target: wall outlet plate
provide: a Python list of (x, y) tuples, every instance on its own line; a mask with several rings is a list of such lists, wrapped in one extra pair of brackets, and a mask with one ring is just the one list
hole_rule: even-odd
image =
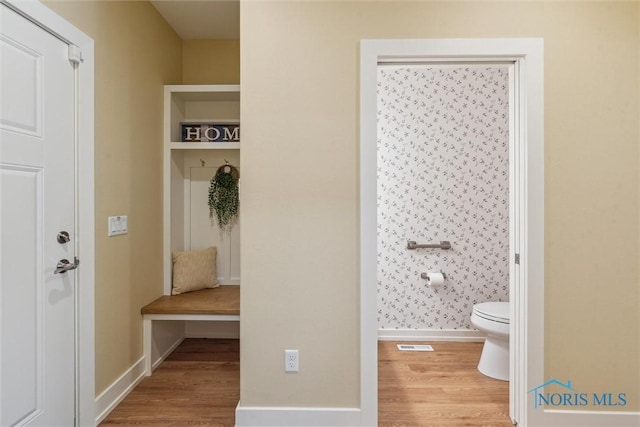
[(299, 372), (299, 355), (298, 350), (285, 350), (285, 372)]

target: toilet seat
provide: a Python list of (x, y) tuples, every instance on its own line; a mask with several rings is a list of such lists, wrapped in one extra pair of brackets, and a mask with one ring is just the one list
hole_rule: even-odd
[(473, 314), (479, 317), (489, 321), (501, 323), (506, 324), (510, 324), (509, 311), (509, 302), (483, 302), (485, 303), (480, 303), (473, 306)]

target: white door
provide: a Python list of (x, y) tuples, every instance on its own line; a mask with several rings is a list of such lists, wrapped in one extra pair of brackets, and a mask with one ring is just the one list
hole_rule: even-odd
[[(0, 181), (1, 257), (0, 286), (0, 425), (74, 426), (75, 400), (74, 300), (76, 272), (72, 270), (62, 273), (55, 273), (57, 263), (64, 258), (74, 264), (74, 230), (74, 69), (68, 58), (68, 45), (3, 5), (0, 9), (0, 56), (1, 68), (0, 91)], [(70, 236), (68, 242), (57, 234), (64, 231)]]

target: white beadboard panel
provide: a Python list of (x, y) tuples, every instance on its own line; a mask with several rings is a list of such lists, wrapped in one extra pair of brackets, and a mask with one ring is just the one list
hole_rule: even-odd
[[(460, 66), (402, 65), (378, 67), (378, 167), (377, 225), (378, 261), (378, 321), (380, 329), (429, 330), (471, 330), (470, 317), (473, 305), (481, 301), (508, 301), (509, 279), (509, 101), (508, 65), (495, 64)], [(451, 242), (452, 250), (428, 249), (406, 250), (407, 240), (429, 243), (447, 240)], [(437, 288), (429, 288), (419, 274), (431, 271), (446, 273), (445, 285)]]
[(197, 150), (184, 153), (185, 186), (184, 221), (185, 250), (198, 250), (213, 246), (217, 246), (217, 272), (219, 284), (240, 284), (240, 222), (236, 224), (229, 234), (221, 234), (215, 218), (209, 218), (208, 197), (208, 191), (211, 179), (215, 174), (217, 169), (227, 161), (239, 169), (239, 150)]
[(171, 180), (170, 187), (172, 202), (170, 209), (170, 215), (171, 219), (170, 230), (171, 251), (180, 251), (184, 250), (184, 210), (182, 206), (184, 199), (184, 152), (181, 150), (174, 150), (171, 152), (170, 173)]
[[(228, 284), (240, 284), (240, 259), (241, 261), (240, 252), (240, 218), (232, 229), (230, 233), (228, 251), (228, 258), (229, 262), (228, 267), (228, 277), (225, 283)], [(238, 191), (242, 191), (240, 187)]]

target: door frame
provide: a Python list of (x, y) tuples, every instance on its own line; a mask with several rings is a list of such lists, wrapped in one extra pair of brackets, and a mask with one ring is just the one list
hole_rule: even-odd
[(95, 261), (94, 190), (94, 41), (89, 37), (37, 0), (0, 0), (7, 6), (69, 45), (76, 45), (82, 53), (83, 62), (75, 67), (75, 124), (74, 137), (75, 141), (76, 177), (75, 191), (76, 209), (75, 252), (81, 263), (75, 274), (75, 415), (76, 425), (95, 425), (95, 346), (94, 307)]
[[(511, 310), (510, 341), (511, 375), (510, 388), (510, 416), (521, 425), (540, 424), (545, 411), (534, 412), (531, 400), (527, 402), (527, 390), (544, 381), (544, 224), (543, 43), (543, 39), (437, 39), (399, 40), (361, 40), (360, 49), (360, 307), (360, 379), (361, 425), (377, 425), (377, 293), (377, 209), (376, 205), (377, 185), (377, 67), (380, 62), (441, 63), (484, 63), (494, 61), (511, 62), (510, 82), (513, 92), (510, 96), (510, 290)], [(516, 265), (513, 258), (519, 253), (520, 263)]]

